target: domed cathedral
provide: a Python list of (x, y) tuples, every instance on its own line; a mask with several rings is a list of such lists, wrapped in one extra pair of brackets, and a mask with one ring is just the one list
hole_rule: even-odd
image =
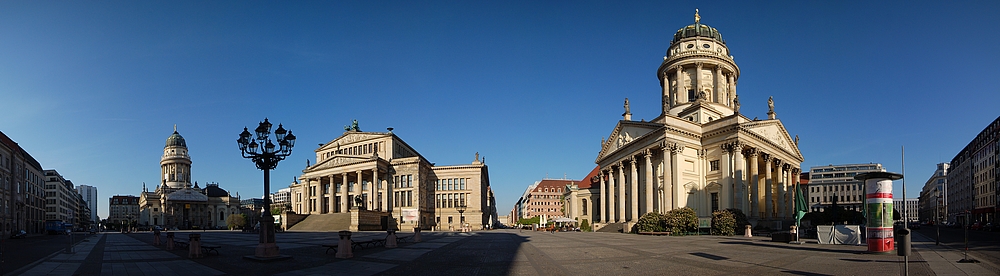
[(191, 161), (185, 139), (179, 134), (174, 125), (174, 131), (166, 140), (160, 163), (161, 171), (161, 181), (151, 193), (143, 183), (143, 191), (140, 196), (139, 202), (140, 208), (139, 221), (140, 225), (154, 225), (163, 226), (169, 229), (222, 229), (226, 227), (226, 219), (229, 215), (238, 213), (239, 207), (239, 199), (231, 196), (228, 192), (219, 187), (217, 183), (207, 183), (205, 188), (201, 188), (196, 181), (192, 186), (191, 179)]
[(625, 112), (608, 139), (603, 141), (596, 163), (599, 167), (599, 184), (592, 186), (594, 220), (605, 226), (609, 224), (629, 229), (643, 213), (664, 212), (685, 207), (693, 208), (704, 224), (710, 220), (713, 211), (732, 208), (741, 209), (753, 224), (772, 228), (788, 228), (793, 209), (792, 184), (797, 182), (803, 158), (797, 147), (798, 138), (792, 139), (775, 113), (773, 99), (767, 99), (769, 110), (766, 119), (749, 118), (740, 113), (740, 102), (736, 88), (740, 72), (721, 33), (715, 28), (702, 23), (696, 10), (694, 23), (680, 29), (675, 33), (657, 74), (661, 84), (662, 110), (659, 116), (649, 122), (632, 120), (628, 99), (625, 99)]

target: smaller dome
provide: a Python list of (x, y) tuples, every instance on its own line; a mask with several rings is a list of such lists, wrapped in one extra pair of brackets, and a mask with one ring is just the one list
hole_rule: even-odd
[(186, 148), (186, 143), (184, 138), (175, 130), (172, 135), (171, 135), (167, 138), (165, 147), (177, 146)]
[(685, 38), (694, 37), (705, 37), (712, 38), (718, 41), (723, 44), (725, 44), (725, 41), (722, 37), (720, 32), (716, 28), (705, 25), (700, 23), (696, 23), (684, 27), (680, 29), (676, 32), (672, 41), (671, 40), (671, 45)]
[(204, 202), (208, 201), (208, 196), (197, 192), (195, 190), (188, 188), (180, 190), (171, 193), (166, 196), (167, 201), (183, 201), (200, 202)]
[(209, 197), (226, 197), (230, 194), (225, 190), (223, 189), (218, 187), (217, 185), (207, 184), (208, 185), (204, 190), (205, 194)]

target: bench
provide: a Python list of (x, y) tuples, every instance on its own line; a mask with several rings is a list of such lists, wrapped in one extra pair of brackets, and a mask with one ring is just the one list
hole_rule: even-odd
[(413, 236), (411, 235), (407, 236), (397, 236), (396, 238), (396, 242), (399, 243), (403, 243), (409, 238)]
[(640, 235), (650, 235), (659, 236), (666, 235), (668, 236), (672, 234), (672, 232), (639, 232)]
[(336, 254), (337, 252), (338, 244), (333, 244), (329, 245), (320, 245), (327, 248), (325, 254), (328, 254), (330, 250), (333, 250)]
[(353, 241), (352, 239), (352, 247), (355, 248), (363, 248), (367, 246), (384, 246), (386, 241), (386, 239), (382, 238), (384, 239), (375, 239), (360, 241)]
[(219, 255), (219, 253), (218, 249), (222, 247), (220, 246), (212, 246), (205, 245), (201, 246), (202, 251), (207, 255), (211, 252), (213, 252), (216, 254), (214, 255)]

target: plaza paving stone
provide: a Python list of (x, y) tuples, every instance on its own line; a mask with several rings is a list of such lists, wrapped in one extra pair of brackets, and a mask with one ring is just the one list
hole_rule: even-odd
[[(12, 275), (880, 275), (899, 275), (903, 269), (902, 257), (891, 254), (867, 254), (864, 246), (816, 244), (814, 240), (805, 244), (773, 243), (767, 237), (672, 236), (643, 236), (617, 233), (539, 232), (512, 230), (498, 230), (467, 233), (445, 232), (424, 232), (422, 243), (405, 242), (394, 248), (381, 247), (356, 249), (352, 259), (339, 259), (331, 252), (327, 255), (322, 245), (336, 243), (339, 238), (337, 232), (285, 232), (276, 235), (281, 254), (293, 256), (288, 260), (272, 262), (254, 262), (243, 259), (244, 255), (253, 255), (259, 238), (256, 234), (225, 231), (200, 232), (203, 244), (221, 246), (219, 254), (189, 259), (187, 249), (166, 250), (164, 245), (152, 246), (153, 236), (149, 233), (122, 234), (118, 233), (101, 234), (77, 245), (74, 254), (57, 253), (42, 261), (17, 271)], [(936, 246), (925, 237), (914, 235), (914, 253), (910, 258), (909, 269), (910, 275), (997, 275), (999, 270), (992, 263), (956, 264), (959, 253), (952, 249)], [(359, 240), (385, 237), (385, 232), (358, 232), (352, 238)], [(187, 240), (187, 232), (176, 232), (177, 240)]]

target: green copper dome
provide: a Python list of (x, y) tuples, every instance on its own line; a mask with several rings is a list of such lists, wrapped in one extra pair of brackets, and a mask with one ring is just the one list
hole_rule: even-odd
[(673, 44), (683, 39), (691, 37), (705, 37), (714, 39), (718, 41), (723, 44), (725, 44), (725, 41), (722, 37), (721, 33), (715, 28), (700, 23), (696, 23), (684, 27), (678, 30), (675, 34), (671, 44)]
[(175, 130), (172, 135), (171, 135), (167, 138), (165, 147), (177, 146), (186, 148), (186, 143), (184, 138)]

